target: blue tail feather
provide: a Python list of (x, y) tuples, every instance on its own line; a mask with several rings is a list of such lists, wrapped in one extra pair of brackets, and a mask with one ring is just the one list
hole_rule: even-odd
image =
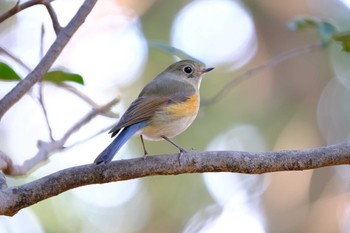
[(109, 146), (98, 155), (94, 161), (95, 164), (105, 163), (105, 164), (109, 163), (124, 144), (138, 131), (146, 126), (147, 121), (143, 121), (138, 123), (137, 123), (124, 128), (112, 142)]

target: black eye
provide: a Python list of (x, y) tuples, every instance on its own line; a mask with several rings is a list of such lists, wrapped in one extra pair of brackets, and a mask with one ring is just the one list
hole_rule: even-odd
[(183, 67), (185, 68), (183, 69), (185, 73), (189, 74), (192, 73), (192, 68), (189, 66), (185, 66), (187, 67)]

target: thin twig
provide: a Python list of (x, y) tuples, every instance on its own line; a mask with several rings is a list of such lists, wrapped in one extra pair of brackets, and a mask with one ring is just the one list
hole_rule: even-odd
[[(21, 176), (26, 175), (41, 163), (47, 160), (54, 152), (61, 151), (67, 149), (64, 145), (70, 137), (73, 134), (78, 131), (81, 127), (85, 125), (95, 117), (105, 111), (106, 111), (114, 105), (118, 103), (120, 99), (114, 99), (105, 105), (98, 108), (92, 110), (77, 122), (65, 133), (61, 139), (49, 142), (39, 141), (38, 144), (38, 151), (36, 155), (29, 159), (24, 161), (22, 165), (13, 165), (12, 161), (9, 156), (0, 151), (0, 168), (5, 174), (13, 176)], [(68, 147), (72, 148), (73, 146)]]
[(42, 24), (41, 27), (40, 42), (40, 48), (39, 55), (40, 59), (42, 59), (44, 55), (44, 45), (45, 29), (44, 24)]
[(76, 88), (66, 83), (59, 83), (56, 85), (74, 94), (80, 98), (94, 108), (98, 108), (98, 104), (95, 102), (89, 97), (87, 95)]
[[(44, 97), (43, 93), (44, 83), (41, 81), (39, 84), (39, 95), (38, 100), (44, 115), (45, 121), (49, 132), (49, 136), (51, 141), (54, 141), (52, 128), (49, 121), (47, 111), (44, 102)], [(44, 57), (43, 56), (44, 47), (44, 43), (45, 29), (43, 23), (41, 27), (40, 46), (40, 58)]]
[(6, 112), (16, 103), (38, 82), (43, 79), (44, 75), (49, 69), (62, 51), (65, 46), (69, 41), (73, 35), (85, 20), (85, 19), (92, 9), (95, 4), (96, 4), (97, 0), (85, 0), (85, 1), (76, 14), (68, 24), (63, 30), (62, 28), (55, 41), (51, 46), (43, 58), (31, 73), (28, 74), (26, 78), (21, 81), (7, 94), (0, 101), (0, 120)]
[[(74, 94), (81, 99), (91, 106), (93, 108), (100, 108), (100, 105), (98, 104), (88, 96), (76, 88), (67, 83), (63, 82), (61, 83), (54, 83), (55, 85), (64, 89)], [(24, 63), (24, 62), (14, 55), (8, 51), (1, 47), (0, 48), (0, 53), (3, 53), (19, 64), (21, 66), (27, 71), (30, 72), (31, 68)], [(111, 111), (106, 111), (101, 114), (101, 115), (112, 118), (116, 118), (120, 115)]]
[(50, 5), (50, 1), (46, 1), (42, 4), (44, 4), (51, 18), (54, 30), (56, 34), (57, 36), (62, 28), (59, 23), (58, 18), (55, 11), (54, 10), (51, 4)]
[[(76, 88), (67, 83), (62, 82), (57, 84), (56, 85), (74, 94), (80, 98), (88, 104), (94, 108), (100, 108), (100, 105), (99, 105), (93, 100), (88, 96)], [(102, 113), (101, 114), (101, 115), (112, 118), (115, 118), (119, 116), (119, 114), (117, 114), (109, 110)]]
[(120, 101), (119, 98), (116, 98), (114, 99), (105, 105), (101, 107), (93, 109), (93, 110), (84, 117), (72, 127), (68, 130), (62, 138), (61, 140), (66, 141), (67, 141), (70, 136), (75, 132), (79, 130), (82, 126), (86, 124), (96, 116), (101, 114), (109, 109)]
[(320, 42), (310, 44), (302, 47), (293, 49), (276, 56), (262, 64), (246, 71), (238, 76), (223, 87), (217, 94), (210, 98), (201, 100), (202, 105), (207, 105), (212, 104), (220, 100), (230, 91), (244, 80), (245, 80), (260, 72), (265, 69), (273, 67), (286, 60), (290, 59), (294, 57), (313, 52), (321, 50), (325, 46)]
[(0, 23), (1, 23), (7, 19), (11, 17), (19, 12), (35, 5), (43, 4), (51, 2), (55, 0), (30, 0), (25, 2), (21, 4), (20, 5), (20, 1), (17, 1), (14, 7), (12, 8), (8, 11), (1, 15), (0, 16)]
[(25, 69), (26, 69), (26, 71), (30, 72), (31, 70), (31, 68), (24, 63), (24, 62), (14, 55), (5, 49), (1, 47), (0, 48), (0, 53), (3, 53), (16, 62)]
[(109, 126), (104, 128), (90, 136), (82, 140), (76, 142), (70, 145), (66, 146), (65, 145), (65, 149), (69, 149), (81, 144), (82, 144), (94, 138), (99, 135), (108, 131), (113, 128), (114, 125), (115, 127), (115, 123)]
[(39, 96), (38, 100), (44, 115), (45, 121), (49, 132), (49, 136), (51, 141), (54, 141), (52, 128), (49, 121), (48, 116), (48, 114), (45, 105), (44, 101), (44, 97), (43, 92), (44, 84), (45, 83), (41, 82), (39, 84)]

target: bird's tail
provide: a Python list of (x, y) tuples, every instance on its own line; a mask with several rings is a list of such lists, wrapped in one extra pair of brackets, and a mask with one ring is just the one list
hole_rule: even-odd
[(95, 164), (105, 163), (106, 164), (110, 162), (119, 150), (135, 133), (146, 126), (146, 121), (142, 121), (142, 122), (137, 123), (124, 128), (112, 142), (112, 143), (99, 154), (94, 161)]

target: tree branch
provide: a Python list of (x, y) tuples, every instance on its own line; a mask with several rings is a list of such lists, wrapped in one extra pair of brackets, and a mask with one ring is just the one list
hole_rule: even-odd
[(6, 112), (21, 98), (32, 88), (34, 84), (35, 84), (42, 79), (44, 75), (52, 65), (62, 51), (65, 46), (76, 31), (81, 25), (85, 20), (85, 19), (90, 12), (97, 1), (98, 0), (85, 0), (85, 1), (76, 14), (68, 24), (67, 26), (61, 29), (55, 41), (51, 46), (43, 58), (33, 71), (29, 73), (27, 77), (17, 84), (0, 102), (0, 120)]
[(4, 53), (6, 55), (14, 61), (16, 62), (25, 69), (29, 72), (31, 71), (31, 68), (27, 65), (20, 59), (10, 52), (5, 49), (1, 47), (0, 48), (0, 53)]
[[(110, 101), (110, 102), (103, 106), (93, 109), (81, 119), (77, 122), (63, 135), (61, 139), (57, 140), (53, 140), (49, 142), (38, 141), (38, 152), (31, 158), (24, 161), (22, 165), (15, 165), (12, 161), (9, 156), (4, 153), (5, 152), (0, 151), (0, 168), (6, 175), (17, 176), (21, 176), (25, 175), (41, 163), (47, 160), (54, 152), (61, 151), (66, 149), (65, 144), (72, 134), (76, 132), (82, 127), (92, 120), (96, 116), (101, 114), (106, 111), (119, 102), (119, 98), (117, 98)], [(71, 148), (72, 146), (68, 147)]]
[(50, 1), (42, 3), (44, 4), (51, 18), (54, 30), (56, 34), (57, 36), (62, 28), (59, 23), (58, 18), (55, 11), (54, 10), (51, 4), (49, 3), (52, 1)]
[(103, 164), (99, 165), (91, 164), (74, 167), (62, 170), (32, 182), (19, 186), (7, 188), (5, 185), (0, 192), (0, 214), (10, 216), (14, 215), (21, 209), (71, 189), (86, 185), (126, 180), (149, 176), (162, 175), (176, 175), (188, 173), (221, 172), (233, 172), (251, 174), (260, 174), (269, 172), (313, 169), (328, 166), (350, 164), (350, 141), (345, 143), (318, 148), (299, 150), (268, 152), (215, 151), (201, 152), (192, 151), (181, 156), (181, 165), (178, 164), (178, 154), (172, 154), (156, 156), (150, 156), (145, 160), (141, 158), (115, 161), (106, 165)]
[[(82, 92), (78, 89), (67, 83), (64, 82), (56, 84), (57, 86), (62, 88), (72, 93), (88, 104), (93, 108), (98, 108), (100, 107), (97, 103), (84, 93)], [(101, 112), (101, 115), (107, 117), (111, 118), (115, 118), (119, 117), (119, 114), (115, 113), (110, 110), (108, 110), (104, 112)]]
[(29, 0), (31, 1), (27, 1), (24, 3), (20, 4), (20, 1), (17, 1), (14, 7), (12, 8), (8, 11), (1, 15), (0, 16), (0, 23), (1, 23), (7, 19), (11, 17), (21, 11), (30, 7), (35, 6), (33, 5), (43, 4), (43, 0)]

